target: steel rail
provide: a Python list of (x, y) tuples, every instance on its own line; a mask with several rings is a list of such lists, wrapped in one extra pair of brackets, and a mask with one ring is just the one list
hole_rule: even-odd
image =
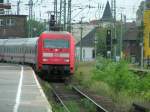
[(54, 94), (57, 98), (59, 101), (63, 106), (66, 112), (71, 112), (69, 110), (62, 100), (54, 89), (52, 90)]
[(82, 92), (77, 88), (73, 86), (72, 87), (73, 89), (80, 94), (86, 98), (94, 104), (96, 105), (97, 108), (98, 106), (99, 111), (102, 112), (109, 112), (109, 111), (105, 109), (100, 105), (98, 104), (92, 99), (88, 96)]

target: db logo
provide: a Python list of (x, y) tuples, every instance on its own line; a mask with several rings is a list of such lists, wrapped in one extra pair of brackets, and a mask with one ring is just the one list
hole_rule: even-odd
[(60, 55), (57, 53), (53, 53), (54, 58), (55, 57), (58, 57)]

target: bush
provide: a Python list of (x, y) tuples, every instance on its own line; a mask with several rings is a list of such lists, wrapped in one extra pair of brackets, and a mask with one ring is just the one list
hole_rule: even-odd
[[(118, 93), (124, 91), (128, 92), (128, 93), (133, 95), (139, 93), (139, 94), (143, 94), (147, 93), (147, 92), (150, 88), (150, 75), (148, 75), (142, 78), (142, 79), (137, 75), (129, 71), (128, 63), (124, 61), (116, 62), (111, 61), (101, 57), (97, 60), (96, 67), (93, 72), (92, 80), (95, 81), (101, 81), (107, 84), (113, 89), (115, 93)], [(147, 96), (149, 96), (148, 94)]]

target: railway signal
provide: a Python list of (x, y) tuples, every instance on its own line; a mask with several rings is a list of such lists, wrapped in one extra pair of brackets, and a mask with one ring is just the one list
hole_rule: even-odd
[(50, 21), (49, 25), (50, 23), (49, 30), (54, 31), (56, 26), (55, 27), (56, 23), (55, 25), (56, 21), (55, 20), (55, 15), (51, 15)]
[(106, 43), (107, 51), (111, 51), (112, 42), (111, 35), (111, 30), (107, 30), (106, 41)]
[(107, 53), (107, 57), (111, 58), (111, 54), (112, 44), (111, 31), (110, 29), (107, 30), (106, 39), (106, 45)]

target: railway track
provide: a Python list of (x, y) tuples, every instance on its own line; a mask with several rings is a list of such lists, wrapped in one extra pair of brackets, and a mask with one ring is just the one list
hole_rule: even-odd
[(147, 104), (133, 103), (134, 111), (135, 112), (150, 112), (150, 103), (148, 104), (147, 102)]
[[(71, 102), (75, 102), (78, 107), (78, 112), (110, 112), (107, 110), (99, 104), (94, 100), (84, 93), (79, 89), (77, 87), (73, 86), (65, 87), (67, 86), (62, 83), (53, 83), (51, 84), (53, 89), (52, 90), (53, 93), (55, 97), (55, 100), (61, 104), (62, 105), (65, 112), (72, 112), (72, 111), (68, 104)], [(86, 104), (88, 103), (88, 105), (84, 105)]]

